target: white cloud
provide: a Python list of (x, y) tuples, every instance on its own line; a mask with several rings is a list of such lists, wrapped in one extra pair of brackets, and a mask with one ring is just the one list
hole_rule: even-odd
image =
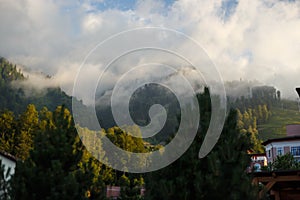
[(83, 28), (82, 29), (88, 32), (92, 32), (99, 31), (99, 30), (104, 27), (102, 27), (102, 23), (103, 19), (102, 19), (101, 15), (89, 14), (91, 15), (86, 16), (84, 20), (83, 21), (83, 25), (82, 23)]
[[(97, 10), (97, 6), (88, 1), (79, 2), (48, 0), (44, 1), (22, 0), (12, 1), (6, 0), (1, 2), (0, 11), (0, 34), (1, 38), (0, 55), (24, 65), (51, 75), (62, 88), (70, 94), (76, 72), (87, 54), (95, 45), (114, 34), (132, 28), (148, 26), (157, 26), (171, 28), (181, 31), (191, 36), (200, 43), (217, 66), (224, 80), (231, 80), (248, 79), (274, 85), (281, 89), (284, 96), (289, 97), (294, 97), (294, 87), (300, 85), (298, 75), (300, 71), (300, 2), (288, 2), (276, 0), (240, 0), (232, 15), (226, 20), (222, 19), (221, 1), (215, 0), (176, 0), (173, 5), (165, 6), (163, 1), (154, 0), (138, 1), (137, 5), (130, 10), (107, 9), (103, 11)], [(114, 44), (107, 50), (107, 54), (113, 53), (119, 47), (138, 40), (138, 38), (129, 38), (121, 44)], [(92, 76), (95, 69), (91, 66), (86, 69), (87, 77)], [(197, 56), (197, 52), (190, 49), (189, 53)], [(115, 79), (121, 74), (114, 73)], [(77, 95), (84, 97), (84, 88), (83, 93)], [(89, 86), (83, 84), (83, 88)]]

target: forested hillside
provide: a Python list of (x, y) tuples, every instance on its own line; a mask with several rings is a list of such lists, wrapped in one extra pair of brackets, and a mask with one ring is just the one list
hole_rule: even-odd
[[(105, 185), (117, 185), (122, 187), (121, 195), (123, 199), (172, 199), (176, 198), (199, 199), (232, 199), (232, 197), (243, 197), (251, 191), (252, 196), (248, 195), (248, 199), (255, 199), (255, 188), (251, 183), (251, 177), (244, 172), (249, 162), (247, 151), (253, 148), (253, 144), (250, 139), (251, 135), (247, 133), (242, 133), (237, 127), (236, 112), (231, 110), (220, 139), (213, 151), (204, 159), (198, 160), (198, 152), (209, 124), (211, 112), (208, 88), (204, 94), (197, 95), (201, 110), (200, 128), (192, 145), (189, 149), (178, 161), (163, 169), (145, 174), (132, 174), (115, 170), (101, 163), (89, 154), (81, 142), (78, 135), (70, 112), (62, 106), (53, 111), (45, 109), (37, 111), (34, 105), (29, 105), (26, 111), (16, 118), (9, 110), (3, 113), (0, 120), (2, 137), (0, 141), (4, 150), (11, 153), (20, 158), (17, 164), (16, 172), (11, 181), (12, 186), (10, 195), (16, 199), (88, 199), (105, 199)], [(115, 127), (97, 132), (98, 137), (106, 136), (119, 147), (128, 151), (137, 152), (146, 152), (154, 150), (151, 146), (146, 145), (141, 139), (132, 137), (118, 127)], [(100, 144), (95, 143), (92, 131), (78, 127), (78, 130), (86, 132), (84, 140), (94, 144), (100, 154), (106, 155)], [(147, 191), (145, 198), (140, 195), (140, 187), (145, 187)]]
[[(137, 89), (131, 97), (129, 104), (129, 111), (132, 118), (135, 123), (140, 126), (144, 126), (150, 123), (150, 118), (148, 114), (149, 110), (152, 105), (157, 104), (162, 105), (166, 109), (167, 113), (167, 117), (166, 122), (162, 130), (149, 140), (148, 141), (152, 143), (158, 144), (167, 140), (173, 137), (176, 132), (178, 127), (180, 114), (180, 106), (178, 101), (175, 95), (171, 91), (164, 87), (157, 84), (148, 84), (143, 87)], [(102, 127), (104, 128), (108, 128), (116, 125), (112, 113), (110, 104), (104, 104), (100, 102), (96, 107), (98, 118)]]
[[(228, 90), (235, 88), (242, 91), (239, 96), (236, 90), (235, 96), (229, 96), (228, 95), (228, 109), (232, 108), (237, 109), (238, 126), (244, 134), (246, 132), (251, 133), (253, 142), (257, 144), (253, 150), (255, 152), (262, 152), (264, 148), (259, 144), (264, 140), (272, 138), (285, 136), (286, 132), (285, 128), (286, 124), (296, 123), (300, 123), (299, 110), (296, 101), (282, 99), (281, 91), (272, 86), (257, 86), (249, 87), (251, 83), (235, 81), (235, 82), (224, 83), (226, 84)], [(151, 105), (158, 103), (164, 106), (168, 113), (167, 123), (165, 125), (162, 131), (149, 141), (155, 143), (157, 143), (169, 139), (176, 130), (177, 126), (173, 125), (178, 123), (178, 116), (180, 116), (180, 108), (176, 99), (172, 93), (161, 86), (154, 84), (149, 84), (144, 87), (138, 89), (131, 98), (129, 107), (131, 116), (135, 123), (142, 125), (149, 123), (148, 111)], [(99, 120), (105, 129), (116, 125), (114, 121), (109, 103), (100, 103), (96, 107)], [(295, 99), (298, 97), (295, 91)], [(229, 95), (233, 92), (228, 92)]]
[(0, 110), (8, 110), (12, 111), (16, 114), (21, 114), (19, 113), (24, 112), (28, 104), (34, 104), (37, 109), (41, 109), (45, 106), (50, 110), (54, 110), (58, 106), (63, 104), (69, 109), (71, 109), (71, 97), (67, 95), (59, 88), (50, 88), (46, 89), (41, 95), (38, 91), (32, 91), (32, 95), (28, 96), (25, 95), (24, 88), (21, 87), (17, 88), (14, 87), (13, 83), (17, 81), (26, 81), (27, 77), (23, 75), (20, 69), (18, 69), (16, 65), (11, 63), (4, 58), (0, 58)]
[(271, 139), (272, 138), (285, 137), (286, 135), (286, 125), (291, 124), (300, 124), (300, 114), (299, 110), (297, 106), (297, 102), (293, 101), (283, 100), (281, 105), (272, 108), (271, 113), (273, 114), (271, 114), (267, 123), (261, 124), (258, 125), (258, 129), (260, 134), (260, 138), (263, 140)]
[(230, 110), (228, 117), (226, 121), (220, 138), (214, 149), (204, 159), (196, 159), (209, 124), (211, 112), (210, 104), (209, 91), (206, 89), (204, 93), (198, 95), (201, 115), (200, 126), (201, 127), (192, 145), (185, 154), (169, 166), (158, 171), (148, 173), (146, 177), (146, 186), (149, 191), (146, 195), (146, 199), (162, 199), (166, 200), (181, 199), (201, 199), (205, 200), (210, 199), (247, 199), (252, 200), (256, 199), (256, 187), (251, 184), (251, 175), (246, 174), (245, 170), (250, 161), (250, 157), (247, 155), (247, 151), (255, 145), (251, 141), (251, 135), (247, 133), (243, 133), (238, 129), (236, 120), (237, 114), (235, 110)]
[[(286, 124), (300, 124), (300, 114), (297, 101), (294, 101), (281, 98), (281, 92), (274, 87), (268, 86), (262, 86), (258, 87), (254, 87), (251, 94), (250, 92), (248, 96), (242, 96), (236, 99), (229, 99), (230, 107), (238, 109), (238, 125), (244, 132), (246, 131), (256, 133), (259, 139), (264, 141), (268, 139), (286, 136)], [(297, 98), (297, 94), (295, 90), (295, 99)]]
[[(205, 88), (203, 93), (197, 95), (201, 116), (197, 135), (191, 147), (176, 161), (169, 166), (160, 170), (145, 174), (134, 174), (115, 170), (101, 163), (91, 155), (81, 141), (85, 141), (97, 152), (103, 157), (107, 155), (101, 144), (101, 137), (108, 137), (116, 146), (127, 151), (143, 153), (161, 149), (163, 154), (164, 145), (171, 140), (176, 133), (180, 119), (180, 108), (175, 96), (171, 92), (160, 86), (151, 84), (137, 90), (131, 99), (129, 107), (132, 117), (137, 124), (142, 125), (149, 123), (148, 111), (151, 105), (159, 103), (165, 107), (168, 113), (167, 123), (157, 136), (146, 141), (132, 136), (120, 128), (115, 126), (109, 107), (96, 107), (100, 123), (105, 123), (105, 129), (99, 130), (91, 130), (74, 123), (71, 111), (71, 98), (64, 93), (58, 88), (50, 89), (43, 95), (27, 97), (22, 88), (14, 88), (12, 82), (26, 80), (21, 71), (14, 65), (1, 58), (0, 111), (0, 149), (17, 157), (18, 161), (15, 174), (9, 183), (3, 187), (10, 188), (6, 191), (16, 199), (105, 199), (105, 189), (107, 185), (122, 186), (121, 199), (241, 199), (247, 195), (247, 199), (256, 199), (255, 193), (256, 189), (251, 183), (251, 176), (245, 172), (250, 160), (247, 152), (264, 152), (261, 141), (265, 137), (279, 136), (269, 130), (284, 123), (298, 121), (292, 116), (298, 116), (296, 102), (282, 100), (280, 93), (273, 87), (266, 86), (253, 88), (252, 93), (247, 97), (229, 98), (228, 105), (229, 113), (220, 138), (217, 144), (209, 155), (203, 159), (198, 160), (198, 153), (210, 121), (211, 111), (209, 88)], [(146, 188), (146, 194), (143, 198), (140, 193), (140, 188)], [(141, 131), (136, 127), (130, 127), (130, 131)], [(77, 131), (85, 133), (80, 139)], [(95, 136), (100, 139), (95, 141)], [(5, 180), (0, 180), (4, 184)]]
[[(238, 125), (242, 132), (248, 132), (253, 135), (252, 139), (259, 138), (259, 140), (253, 142), (259, 145), (261, 141), (271, 138), (285, 136), (285, 125), (292, 123), (299, 123), (298, 110), (297, 103), (292, 101), (281, 99), (281, 92), (270, 86), (259, 86), (261, 87), (246, 88), (243, 90), (248, 91), (248, 95), (236, 98), (228, 97), (229, 103), (229, 108), (234, 108), (238, 109)], [(66, 95), (60, 88), (48, 88), (42, 94), (37, 91), (35, 95), (26, 96), (23, 87), (16, 88), (13, 83), (16, 81), (24, 81), (28, 78), (23, 75), (21, 71), (16, 65), (11, 63), (4, 58), (0, 58), (0, 110), (10, 110), (16, 115), (23, 113), (26, 109), (28, 104), (32, 104), (39, 110), (46, 106), (49, 110), (53, 110), (58, 106), (63, 104), (71, 111), (71, 97)], [(167, 122), (162, 131), (150, 140), (150, 142), (158, 144), (171, 138), (176, 131), (178, 120), (180, 113), (180, 109), (175, 97), (168, 91), (158, 85), (152, 85), (150, 84), (136, 91), (132, 97), (130, 103), (130, 111), (133, 119), (137, 124), (142, 125), (149, 123), (149, 116), (146, 114), (150, 106), (156, 103), (163, 105), (167, 109), (168, 115)], [(102, 127), (107, 129), (116, 125), (112, 116), (111, 108), (105, 104), (100, 104), (96, 107), (99, 120)], [(239, 82), (228, 83), (231, 86), (236, 86)], [(257, 147), (254, 151), (262, 151), (262, 147)]]
[[(243, 131), (249, 132), (253, 135), (257, 135), (257, 138), (264, 140), (271, 138), (280, 137), (285, 135), (285, 124), (300, 123), (298, 112), (297, 102), (283, 99), (281, 99), (281, 92), (274, 87), (268, 86), (258, 86), (252, 88), (248, 87), (243, 90), (248, 91), (247, 95), (233, 98), (229, 96), (228, 99), (229, 104), (228, 109), (233, 108), (238, 109), (238, 125)], [(25, 77), (15, 64), (11, 63), (4, 58), (0, 58), (0, 110), (10, 110), (16, 115), (20, 114), (26, 110), (28, 104), (34, 104), (37, 110), (41, 110), (44, 106), (50, 110), (54, 110), (58, 106), (63, 104), (71, 111), (71, 97), (67, 95), (59, 88), (48, 88), (42, 93), (36, 91), (36, 95), (33, 94), (29, 96), (25, 96), (24, 88), (20, 87), (16, 88), (13, 83), (16, 81), (24, 81), (29, 77)], [(129, 107), (132, 118), (139, 125), (144, 125), (150, 122), (147, 112), (152, 104), (158, 103), (164, 106), (169, 114), (164, 129), (149, 141), (158, 144), (163, 141), (170, 139), (176, 130), (178, 122), (178, 118), (180, 114), (180, 108), (176, 99), (172, 93), (164, 88), (155, 84), (150, 84), (137, 90), (131, 98)], [(98, 118), (102, 127), (107, 129), (116, 125), (113, 118), (109, 104), (103, 104), (99, 103), (96, 107)], [(244, 83), (237, 82), (227, 83), (227, 85), (237, 87), (238, 84), (245, 85)], [(255, 141), (258, 145), (261, 141)], [(257, 150), (261, 151), (261, 146)]]

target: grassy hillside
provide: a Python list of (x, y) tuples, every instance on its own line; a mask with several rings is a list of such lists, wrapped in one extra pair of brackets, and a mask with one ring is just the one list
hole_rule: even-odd
[(268, 139), (282, 137), (286, 136), (286, 125), (289, 124), (300, 124), (300, 113), (298, 109), (297, 102), (294, 101), (284, 100), (279, 104), (270, 109), (272, 114), (266, 124), (260, 125), (258, 127), (259, 135), (260, 139), (264, 141)]

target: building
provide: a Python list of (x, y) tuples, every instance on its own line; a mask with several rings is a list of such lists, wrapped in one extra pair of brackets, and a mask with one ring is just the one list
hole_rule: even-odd
[(257, 153), (255, 154), (249, 154), (251, 157), (251, 162), (249, 168), (248, 167), (247, 172), (249, 172), (249, 173), (253, 171), (261, 171), (261, 167), (266, 166), (267, 166), (267, 161), (266, 154), (264, 153)]
[[(268, 193), (270, 199), (279, 200), (300, 200), (300, 169), (296, 170), (284, 170), (262, 171), (257, 171), (253, 173), (254, 177), (253, 179), (253, 183), (260, 186), (261, 188), (259, 192), (259, 199), (264, 197), (264, 195)], [(300, 125), (291, 124), (286, 126), (286, 137), (266, 140), (263, 144), (265, 147), (268, 163), (272, 163), (276, 158), (277, 156), (281, 156), (286, 154), (291, 153), (296, 160), (300, 161)], [(299, 96), (300, 98), (300, 88), (295, 88)], [(300, 100), (298, 104), (300, 109)]]
[[(13, 175), (15, 171), (16, 162), (16, 158), (13, 156), (5, 152), (1, 151), (0, 150), (0, 155), (1, 167), (4, 166), (4, 179), (8, 180), (9, 178), (10, 180), (11, 175)], [(4, 196), (6, 197), (2, 196), (2, 195), (6, 194), (7, 190), (7, 188), (2, 186), (1, 184), (0, 193), (0, 197), (3, 198), (7, 199), (11, 199), (10, 197)], [(8, 170), (10, 170), (9, 173), (8, 172), (7, 174)], [(6, 176), (7, 175), (9, 176)]]
[(121, 187), (119, 186), (107, 186), (106, 191), (106, 197), (110, 199), (118, 199), (120, 196), (121, 191)]
[(300, 125), (297, 125), (293, 124), (291, 125), (287, 125), (287, 136), (285, 137), (280, 138), (270, 139), (262, 143), (265, 147), (266, 152), (267, 160), (268, 163), (273, 162), (276, 158), (277, 156), (281, 156), (290, 153), (294, 156), (295, 159), (300, 161)]
[[(121, 194), (121, 187), (119, 186), (107, 186), (106, 189), (106, 197), (109, 199), (119, 199), (119, 198)], [(140, 193), (141, 197), (144, 196), (145, 192), (145, 188), (143, 187), (140, 188)]]
[(8, 169), (10, 169), (10, 175), (13, 175), (15, 170), (16, 162), (16, 158), (13, 156), (5, 152), (1, 151), (0, 152), (0, 159), (3, 166), (4, 164), (4, 169), (5, 169), (4, 173), (6, 174)]
[[(253, 183), (264, 185), (263, 189), (259, 193), (259, 197), (261, 198), (267, 193), (269, 194), (271, 199), (280, 200), (296, 200), (300, 199), (300, 170), (286, 170), (264, 171), (259, 171), (255, 171), (254, 176)], [(291, 124), (286, 126), (286, 137), (270, 139), (262, 143), (265, 146), (267, 162), (272, 163), (277, 157), (290, 153), (294, 156), (294, 158), (300, 161), (300, 125)]]

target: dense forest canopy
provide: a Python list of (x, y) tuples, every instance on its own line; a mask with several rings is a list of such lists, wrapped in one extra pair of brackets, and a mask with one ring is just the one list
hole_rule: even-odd
[(26, 96), (25, 93), (24, 88), (20, 87), (15, 87), (15, 83), (25, 81), (29, 77), (25, 77), (20, 69), (16, 65), (11, 63), (4, 58), (0, 58), (0, 103), (0, 110), (5, 110), (5, 109), (13, 111), (15, 114), (19, 114), (25, 111), (28, 104), (34, 104), (37, 109), (41, 109), (46, 106), (48, 109), (53, 110), (58, 106), (64, 104), (67, 108), (71, 109), (71, 102), (72, 98), (64, 93), (59, 87), (49, 88), (42, 93), (38, 91), (32, 91), (30, 96)]
[[(66, 95), (60, 88), (47, 89), (43, 95), (26, 97), (22, 88), (13, 87), (13, 81), (23, 81), (27, 79), (17, 67), (3, 58), (0, 58), (0, 150), (11, 154), (18, 159), (16, 172), (8, 184), (4, 176), (0, 177), (0, 184), (7, 191), (1, 195), (6, 197), (10, 196), (19, 199), (105, 199), (106, 185), (122, 186), (121, 199), (239, 199), (243, 198), (256, 199), (256, 188), (251, 183), (251, 175), (244, 173), (250, 161), (248, 152), (258, 153), (264, 151), (260, 140), (259, 126), (268, 124), (273, 115), (273, 110), (286, 106), (292, 109), (292, 103), (282, 100), (280, 92), (271, 86), (253, 87), (251, 95), (234, 98), (228, 98), (230, 110), (221, 136), (217, 144), (209, 155), (200, 161), (197, 156), (210, 121), (211, 107), (209, 88), (205, 88), (203, 93), (197, 95), (201, 117), (197, 134), (193, 143), (183, 156), (168, 167), (147, 174), (135, 174), (118, 171), (100, 162), (90, 154), (82, 142), (88, 143), (95, 151), (105, 158), (106, 153), (101, 144), (101, 137), (107, 137), (118, 147), (130, 152), (149, 152), (163, 149), (176, 133), (180, 119), (180, 107), (176, 98), (172, 92), (161, 86), (153, 84), (149, 84), (137, 90), (132, 97), (129, 105), (131, 116), (137, 125), (146, 125), (149, 121), (148, 111), (152, 104), (162, 104), (168, 112), (167, 122), (159, 134), (152, 138), (145, 140), (130, 135), (126, 130), (140, 133), (138, 126), (116, 127), (109, 106), (100, 105), (96, 108), (99, 122), (104, 124), (103, 130), (90, 130), (80, 124), (74, 124), (71, 108), (71, 97)], [(289, 158), (284, 158), (274, 167), (279, 168), (289, 162)], [(142, 188), (146, 188), (146, 195), (142, 197), (140, 192)], [(75, 102), (83, 106), (79, 100)], [(144, 163), (142, 159), (138, 164)], [(95, 141), (95, 136), (100, 139)]]

